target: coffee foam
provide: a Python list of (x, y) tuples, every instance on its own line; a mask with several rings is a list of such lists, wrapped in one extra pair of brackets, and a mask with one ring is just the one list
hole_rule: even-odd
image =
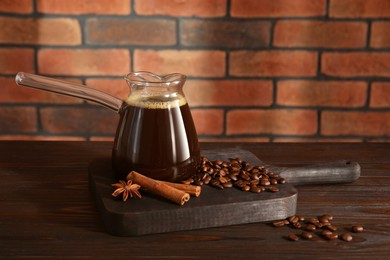
[(184, 96), (179, 95), (177, 96), (172, 97), (158, 96), (141, 96), (131, 95), (124, 101), (129, 105), (143, 108), (152, 109), (165, 109), (179, 107), (185, 105), (187, 102)]

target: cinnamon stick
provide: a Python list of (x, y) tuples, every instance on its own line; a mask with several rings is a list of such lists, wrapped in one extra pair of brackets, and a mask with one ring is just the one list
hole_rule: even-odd
[(142, 188), (157, 195), (161, 196), (176, 203), (183, 206), (185, 202), (189, 201), (190, 195), (183, 191), (176, 188), (170, 186), (166, 184), (145, 176), (132, 170), (127, 176), (127, 180), (131, 180), (135, 183), (139, 184)]
[(192, 196), (199, 197), (201, 192), (201, 186), (197, 186), (189, 184), (173, 183), (174, 182), (157, 181), (163, 183), (170, 186), (183, 191), (191, 195)]

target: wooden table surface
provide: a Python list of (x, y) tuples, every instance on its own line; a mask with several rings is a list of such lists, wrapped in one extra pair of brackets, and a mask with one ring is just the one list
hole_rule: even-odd
[(307, 217), (321, 215), (327, 213), (334, 216), (333, 224), (341, 230), (355, 224), (363, 225), (365, 229), (364, 233), (354, 234), (355, 239), (349, 243), (339, 240), (327, 241), (323, 240), (313, 241), (300, 240), (295, 242), (289, 241), (284, 237), (297, 231), (288, 227), (276, 228), (264, 223), (260, 223), (133, 237), (117, 237), (107, 234), (104, 229), (88, 186), (88, 162), (96, 158), (110, 156), (112, 143), (106, 142), (25, 142), (1, 141), (0, 146), (0, 258), (55, 257), (73, 258), (90, 257), (117, 259), (122, 258), (134, 259), (141, 258), (170, 258), (185, 259), (202, 258), (235, 259), (239, 258), (300, 259), (342, 258), (349, 259), (390, 259), (390, 143), (298, 143), (253, 143), (249, 144), (225, 143), (201, 143), (202, 149), (228, 148), (238, 148), (247, 149), (269, 164), (292, 166), (343, 159), (358, 161), (361, 166), (361, 178), (352, 184), (298, 186), (298, 202), (297, 213)]

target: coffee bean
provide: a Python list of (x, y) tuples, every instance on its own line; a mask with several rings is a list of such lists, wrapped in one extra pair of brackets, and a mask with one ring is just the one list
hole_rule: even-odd
[(235, 174), (235, 173), (231, 174), (230, 173), (229, 177), (231, 180), (236, 181), (238, 180), (238, 173)]
[(227, 178), (223, 177), (219, 177), (219, 179), (218, 179), (221, 184), (226, 183), (229, 181)]
[[(333, 232), (338, 229), (328, 221), (334, 218), (330, 215), (326, 214), (316, 218), (317, 217), (310, 218), (306, 218), (306, 224), (305, 229), (308, 231), (302, 231), (300, 235), (292, 234), (285, 237), (292, 241), (296, 241), (299, 240), (299, 237), (313, 241), (316, 241), (320, 239), (319, 237), (314, 237), (314, 233), (327, 240), (332, 240), (339, 239), (344, 241), (349, 242), (353, 240), (353, 236), (348, 233), (344, 233), (340, 235)], [(302, 215), (294, 215), (282, 220), (280, 220), (273, 222), (273, 226), (278, 227), (288, 226), (289, 225), (302, 230), (302, 224), (305, 219)], [(355, 232), (362, 232), (364, 228), (360, 225), (355, 225), (350, 229)], [(320, 224), (323, 228), (319, 232), (313, 233), (317, 229)]]
[(189, 179), (183, 181), (180, 183), (187, 184), (192, 184), (194, 182), (193, 178), (189, 178)]
[(279, 190), (280, 189), (276, 186), (270, 186), (268, 189), (269, 191), (274, 192), (278, 192)]
[(285, 224), (284, 220), (278, 220), (280, 221), (276, 221), (271, 224), (276, 227), (281, 227), (285, 226)]
[(327, 221), (333, 220), (333, 216), (328, 214), (325, 214), (321, 216), (321, 218), (325, 218), (329, 220)]
[(241, 178), (248, 181), (251, 180), (250, 176), (245, 173), (241, 173), (240, 176)]
[(199, 180), (196, 180), (194, 183), (196, 184), (194, 185), (201, 186), (203, 185), (203, 181)]
[(258, 182), (259, 178), (259, 174), (255, 173), (252, 172), (250, 176), (252, 180), (257, 180)]
[(208, 185), (211, 180), (213, 178), (209, 175), (208, 175), (204, 178), (203, 183), (207, 185), (207, 183)]
[(351, 235), (347, 233), (344, 233), (340, 235), (340, 239), (344, 241), (348, 242), (352, 241), (353, 238), (352, 235)]
[(308, 223), (314, 224), (319, 223), (319, 220), (316, 218), (313, 217), (309, 218), (305, 221)]
[(288, 219), (288, 221), (292, 224), (294, 224), (298, 222), (299, 220), (299, 218), (298, 217), (294, 215), (295, 216), (290, 216)]
[(223, 187), (218, 180), (214, 179), (213, 178), (210, 182), (211, 185), (215, 187), (221, 189), (225, 189)]
[(262, 178), (260, 181), (261, 185), (266, 186), (271, 185), (271, 184), (268, 178)]
[(306, 230), (309, 231), (315, 231), (316, 230), (316, 226), (312, 224), (307, 224), (306, 226)]
[(338, 238), (338, 235), (333, 233), (331, 234), (324, 235), (326, 236), (324, 237), (328, 240), (334, 240)]
[(249, 191), (250, 190), (250, 186), (246, 185), (241, 189), (244, 191)]
[(300, 239), (299, 238), (298, 236), (294, 234), (290, 234), (289, 236), (288, 234), (288, 239), (292, 241), (296, 241)]
[(321, 235), (326, 236), (334, 233), (329, 230), (322, 230), (321, 233)]
[(297, 222), (293, 224), (294, 228), (298, 229), (302, 228), (302, 224), (298, 222)]
[[(184, 182), (188, 184), (193, 183), (198, 185), (207, 184), (220, 189), (227, 188), (231, 186), (234, 186), (245, 191), (252, 189), (253, 192), (257, 192), (266, 191), (265, 186), (275, 185), (286, 182), (280, 176), (270, 171), (263, 166), (255, 166), (239, 158), (232, 158), (227, 161), (219, 160), (211, 161), (205, 157), (201, 157), (201, 165), (196, 173), (192, 177), (193, 181), (186, 180)], [(278, 187), (269, 189), (272, 192), (276, 192), (280, 189)], [(256, 186), (259, 188), (250, 188)]]
[(326, 217), (322, 216), (317, 219), (323, 224), (326, 223), (329, 223), (329, 219)]
[(312, 233), (304, 231), (304, 232), (301, 233), (301, 237), (308, 240), (309, 238), (310, 240), (313, 236)]
[(251, 186), (250, 189), (251, 192), (257, 193), (261, 192), (261, 189), (257, 186)]
[(336, 227), (332, 225), (325, 226), (327, 229), (333, 232), (337, 230), (337, 228)]
[(223, 187), (225, 188), (229, 188), (233, 187), (233, 186), (232, 182), (228, 181), (228, 182), (222, 184)]
[(221, 160), (216, 160), (214, 163), (217, 165), (220, 165), (224, 162)]
[(364, 228), (365, 227), (358, 225), (354, 225), (356, 226), (352, 226), (352, 231), (356, 233), (358, 233), (363, 232)]

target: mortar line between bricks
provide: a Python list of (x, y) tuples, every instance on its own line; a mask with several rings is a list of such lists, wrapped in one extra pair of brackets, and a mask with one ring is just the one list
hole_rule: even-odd
[[(219, 51), (223, 52), (227, 50), (227, 47), (198, 46), (179, 46), (173, 45), (147, 46), (133, 45), (129, 44), (123, 45), (114, 45), (110, 44), (104, 45), (95, 44), (77, 45), (58, 45), (36, 44), (18, 44), (0, 43), (0, 48), (33, 48), (38, 46), (42, 49), (63, 49), (65, 48), (71, 50), (108, 50), (115, 49), (119, 50), (124, 49), (133, 48), (137, 50), (147, 50), (162, 51), (167, 50), (190, 51)], [(260, 47), (228, 47), (230, 52), (248, 51), (249, 52), (263, 51), (267, 52), (276, 51), (292, 51), (313, 52), (348, 53), (356, 52), (357, 53), (386, 53), (390, 51), (390, 48), (365, 48), (367, 47), (347, 49), (343, 48), (306, 47), (288, 47), (266, 46)]]
[(218, 136), (223, 137), (227, 136), (227, 111), (225, 107), (223, 110), (223, 118), (222, 133)]
[(289, 20), (297, 20), (320, 21), (330, 21), (328, 22), (337, 21), (355, 22), (374, 21), (390, 21), (390, 17), (354, 17), (350, 18), (346, 17), (330, 17), (325, 15), (315, 16), (298, 16), (276, 17), (272, 16), (268, 17), (237, 17), (228, 15), (222, 16), (212, 17), (190, 16), (183, 16), (161, 15), (140, 15), (136, 13), (134, 6), (132, 6), (132, 10), (130, 14), (76, 14), (60, 13), (56, 14), (52, 13), (38, 13), (36, 9), (36, 0), (33, 0), (33, 12), (28, 14), (20, 13), (7, 13), (5, 12), (0, 14), (0, 16), (7, 17), (34, 18), (37, 16), (43, 16), (46, 18), (62, 18), (77, 19), (80, 17), (87, 18), (85, 19), (98, 17), (101, 18), (106, 18), (113, 19), (111, 18), (124, 19), (130, 18), (135, 19), (143, 19), (147, 20), (154, 19), (187, 19), (196, 20), (219, 21), (235, 21), (239, 22), (244, 21), (266, 21)]
[(37, 14), (38, 13), (37, 10), (37, 0), (33, 0), (32, 3), (32, 14)]
[(226, 3), (226, 13), (225, 17), (227, 18), (231, 18), (231, 13), (230, 15), (231, 7), (231, 0), (227, 0)]
[(273, 108), (277, 106), (278, 106), (277, 103), (278, 87), (277, 88), (278, 80), (279, 79), (273, 79), (272, 82), (272, 91), (273, 89), (272, 98), (272, 102), (270, 107)]
[(323, 110), (319, 109), (317, 111), (317, 130), (316, 134), (317, 136), (321, 136), (321, 119), (322, 111)]
[(329, 17), (330, 4), (330, 0), (326, 0), (324, 4), (325, 4), (325, 12), (324, 16), (328, 21), (328, 19), (332, 19), (333, 18)]
[[(328, 111), (351, 112), (390, 112), (390, 107), (370, 107), (368, 108), (364, 106), (358, 107), (333, 107), (311, 106), (283, 106), (277, 105), (272, 107), (268, 106), (242, 106), (238, 107), (222, 106), (191, 106), (192, 110), (196, 109), (197, 110), (220, 109), (226, 110), (227, 112), (235, 110), (257, 110), (261, 111), (284, 110), (315, 110)], [(103, 107), (103, 106), (86, 102), (84, 103), (29, 103), (0, 103), (0, 107), (34, 107), (38, 105), (41, 108), (76, 108), (99, 109), (107, 109)], [(114, 114), (116, 112), (111, 112)]]
[(365, 107), (371, 111), (372, 111), (372, 108), (370, 108), (370, 101), (371, 93), (372, 85), (372, 81), (367, 82), (368, 85), (367, 86), (366, 94)]
[(363, 140), (367, 139), (372, 140), (386, 138), (389, 136), (385, 135), (372, 136), (368, 135), (319, 135), (319, 136), (315, 134), (311, 135), (293, 134), (283, 134), (279, 135), (275, 134), (232, 134), (225, 136), (221, 137), (217, 135), (209, 135), (201, 134), (203, 135), (198, 135), (200, 139), (201, 138), (205, 138), (222, 139), (227, 138), (231, 139), (250, 138), (270, 138), (274, 139), (279, 138), (295, 138), (293, 139), (299, 138), (307, 140), (308, 139), (359, 139)]
[(130, 4), (131, 11), (130, 15), (127, 15), (131, 17), (132, 16), (137, 16), (135, 5), (135, 0), (126, 0), (129, 1), (129, 6)]
[(370, 50), (371, 50), (370, 47), (370, 43), (372, 22), (370, 21), (367, 22), (367, 27), (366, 42), (366, 48)]
[(175, 22), (176, 42), (176, 48), (182, 49), (180, 48), (184, 47), (181, 45), (181, 32), (180, 34), (181, 30), (182, 24), (180, 19), (176, 19)]

